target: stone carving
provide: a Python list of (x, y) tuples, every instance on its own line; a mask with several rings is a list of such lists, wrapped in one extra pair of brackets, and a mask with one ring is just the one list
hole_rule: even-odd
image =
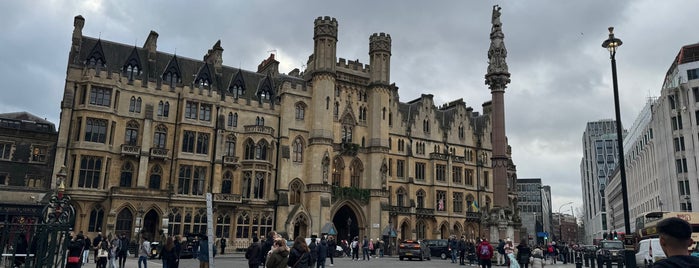
[(491, 41), (490, 47), (488, 53), (489, 64), (487, 69), (486, 80), (486, 84), (490, 85), (493, 88), (504, 88), (505, 85), (510, 82), (509, 77), (508, 67), (506, 62), (507, 52), (503, 41), (504, 37), (502, 30), (502, 24), (500, 20), (501, 12), (500, 13), (501, 8), (497, 5), (493, 6), (492, 25), (490, 37)]

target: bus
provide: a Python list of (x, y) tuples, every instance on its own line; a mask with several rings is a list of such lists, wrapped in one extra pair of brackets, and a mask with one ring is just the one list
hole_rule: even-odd
[(637, 242), (644, 239), (651, 238), (657, 238), (658, 234), (656, 226), (660, 220), (673, 217), (677, 217), (685, 220), (690, 223), (692, 230), (691, 238), (695, 241), (699, 241), (699, 212), (674, 212), (665, 211), (661, 212), (649, 212), (641, 215), (636, 218), (636, 232)]

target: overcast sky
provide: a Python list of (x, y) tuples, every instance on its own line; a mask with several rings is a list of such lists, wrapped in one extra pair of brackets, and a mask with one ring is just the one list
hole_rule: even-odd
[(0, 1), (0, 77), (3, 81), (0, 113), (26, 111), (58, 124), (74, 15), (81, 15), (87, 20), (82, 34), (111, 41), (142, 46), (151, 29), (159, 33), (158, 50), (200, 60), (218, 39), (222, 41), (224, 65), (252, 70), (275, 49), (280, 65), (280, 71), (286, 73), (295, 68), (302, 69), (313, 49), (313, 20), (319, 16), (333, 16), (339, 21), (338, 56), (368, 64), (368, 38), (374, 32), (386, 32), (392, 36), (391, 80), (399, 87), (400, 102), (412, 101), (423, 93), (433, 94), (437, 105), (460, 98), (477, 111), (482, 111), (481, 104), (491, 98), (485, 82), (492, 4), (502, 5), (502, 20), (512, 81), (505, 94), (507, 132), (519, 178), (540, 178), (552, 188), (554, 213), (564, 203), (572, 201), (576, 209), (582, 205), (579, 166), (582, 156), (582, 135), (586, 122), (614, 118), (614, 108), (609, 55), (600, 45), (608, 36), (607, 27), (614, 25), (616, 36), (624, 42), (617, 54), (622, 120), (625, 128), (629, 128), (648, 97), (659, 95), (664, 75), (681, 46), (697, 42), (696, 27), (699, 23), (699, 1), (665, 0), (607, 1), (603, 0), (573, 1), (423, 1), (412, 0), (292, 1), (121, 1)]

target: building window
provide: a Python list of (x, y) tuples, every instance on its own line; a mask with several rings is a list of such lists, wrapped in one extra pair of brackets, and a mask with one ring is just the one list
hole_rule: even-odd
[(208, 154), (209, 146), (209, 133), (205, 133), (199, 132), (198, 135), (197, 140), (196, 153), (199, 154)]
[(250, 160), (254, 159), (255, 155), (255, 145), (253, 141), (249, 139), (245, 142), (245, 148), (244, 159), (249, 160)]
[(182, 217), (180, 213), (178, 208), (173, 208), (171, 213), (168, 216), (169, 221), (168, 228), (169, 233), (173, 235), (181, 234), (181, 229)]
[(183, 152), (192, 153), (194, 153), (195, 144), (196, 136), (196, 132), (192, 131), (187, 131), (185, 130), (183, 134), (182, 149)]
[(163, 125), (161, 124), (156, 127), (154, 136), (154, 140), (153, 145), (155, 148), (164, 149), (166, 145), (167, 133), (167, 128)]
[(466, 177), (465, 181), (466, 185), (473, 186), (474, 184), (474, 174), (473, 170), (469, 169), (466, 169), (465, 172), (465, 177)]
[(256, 172), (253, 187), (253, 194), (252, 198), (257, 199), (264, 199), (265, 194), (266, 180), (266, 173), (262, 172)]
[(296, 120), (304, 120), (305, 114), (305, 106), (301, 103), (295, 105), (295, 116)]
[(681, 115), (677, 115), (679, 116), (673, 117), (675, 116), (671, 117), (671, 122), (672, 130), (679, 130), (683, 128), (682, 124), (682, 120)]
[(351, 143), (352, 141), (352, 127), (350, 126), (343, 126), (342, 129), (342, 143)]
[(139, 67), (135, 65), (130, 64), (126, 66), (125, 67), (124, 69), (125, 71), (129, 81), (133, 81), (135, 77), (139, 75), (140, 73)]
[(483, 178), (483, 186), (486, 188), (490, 187), (489, 186), (489, 173), (488, 171), (484, 171), (483, 174), (484, 175)]
[(350, 186), (353, 187), (359, 188), (360, 186), (360, 181), (361, 175), (363, 171), (363, 167), (359, 161), (355, 159), (352, 164), (350, 168), (351, 177)]
[(333, 115), (336, 120), (339, 116), (339, 103), (337, 102), (334, 103), (333, 114)]
[(122, 165), (120, 181), (119, 187), (132, 187), (132, 181), (134, 169), (133, 171), (133, 166), (130, 162), (126, 162)]
[(0, 142), (0, 159), (3, 160), (11, 160), (11, 155), (12, 151), (13, 143), (7, 142)]
[(199, 117), (200, 120), (210, 122), (211, 120), (212, 105), (210, 104), (203, 104), (203, 102), (200, 106), (200, 110)]
[(681, 158), (683, 159), (676, 159), (676, 166), (677, 172), (678, 174), (682, 173), (686, 173), (688, 172), (687, 163), (687, 159), (685, 158)]
[(231, 221), (230, 217), (227, 213), (223, 215), (219, 215), (217, 218), (216, 225), (216, 237), (219, 238), (228, 238), (229, 236)]
[(102, 143), (106, 143), (106, 133), (108, 121), (103, 119), (89, 118), (86, 120), (85, 141)]
[(402, 187), (398, 189), (396, 193), (396, 206), (401, 207), (405, 207), (405, 197), (406, 193), (404, 189)]
[(418, 240), (421, 240), (426, 239), (427, 227), (426, 222), (425, 224), (424, 220), (418, 220), (418, 221), (416, 225), (416, 235)]
[(46, 162), (46, 160), (48, 148), (47, 146), (34, 145), (32, 149), (32, 154), (31, 158), (32, 162)]
[(223, 176), (222, 181), (221, 189), (221, 193), (226, 194), (230, 194), (232, 193), (233, 177), (232, 172), (228, 171), (226, 171)]
[(133, 215), (131, 211), (127, 208), (124, 208), (119, 212), (117, 216), (115, 229), (115, 233), (120, 234), (127, 234), (127, 237), (130, 237), (131, 232), (133, 231), (132, 227), (133, 221)]
[(301, 204), (302, 190), (301, 192), (302, 187), (301, 183), (298, 181), (294, 181), (291, 185), (290, 189), (289, 190), (289, 204), (292, 205)]
[(198, 113), (198, 103), (196, 102), (188, 101), (186, 102), (185, 113), (185, 118), (190, 119), (197, 119)]
[(303, 158), (303, 143), (301, 139), (302, 138), (296, 138), (292, 145), (293, 149), (293, 162), (297, 162), (298, 163), (302, 162)]
[(9, 174), (7, 173), (0, 173), (0, 186), (8, 185), (9, 181)]
[(90, 214), (89, 222), (88, 227), (88, 232), (98, 232), (102, 231), (102, 228), (104, 216), (104, 210), (100, 207), (97, 207), (93, 208)]
[(26, 181), (25, 186), (26, 186), (30, 188), (44, 188), (44, 182), (42, 177), (38, 175), (31, 174), (27, 174), (25, 179)]
[(461, 124), (458, 128), (458, 136), (461, 140), (462, 139), (465, 137), (464, 128)]
[(90, 97), (90, 104), (102, 106), (109, 107), (111, 103), (111, 95), (112, 89), (94, 86), (91, 88)]
[(225, 142), (225, 146), (224, 151), (226, 156), (235, 156), (236, 144), (236, 138), (234, 135), (230, 134), (231, 135), (228, 135)]
[(264, 117), (256, 117), (256, 126), (263, 126), (265, 125), (265, 121)]
[(698, 79), (699, 77), (699, 68), (695, 69), (691, 69), (687, 70), (687, 79), (690, 80)]
[(425, 133), (429, 133), (430, 131), (430, 125), (428, 120), (426, 119), (424, 119), (423, 122), (423, 130)]
[(404, 178), (405, 162), (404, 160), (396, 160), (396, 176), (399, 178)]
[(158, 116), (167, 117), (169, 116), (169, 102), (165, 101), (167, 102), (160, 101), (158, 105)]
[(228, 119), (228, 126), (231, 127), (237, 127), (238, 119), (238, 114), (236, 113), (229, 112)]
[(421, 190), (418, 190), (416, 194), (417, 198), (417, 208), (425, 208), (425, 196), (426, 194), (424, 190), (420, 189)]
[(425, 163), (416, 162), (415, 165), (415, 179), (418, 180), (425, 180)]
[(437, 191), (436, 192), (436, 207), (437, 211), (446, 211), (446, 191), (443, 191), (439, 190)]
[(197, 214), (195, 214), (193, 224), (193, 228), (192, 233), (199, 234), (206, 233), (207, 219), (207, 218), (205, 210), (199, 210)]
[(344, 163), (340, 157), (336, 157), (333, 162), (333, 174), (332, 185), (337, 187), (341, 187), (342, 185), (342, 175), (344, 171)]
[(685, 151), (684, 137), (677, 137), (675, 138), (674, 139), (674, 146), (675, 152), (684, 151)]
[(151, 172), (149, 180), (149, 184), (148, 184), (150, 189), (160, 189), (161, 187), (162, 171), (162, 167), (161, 169), (160, 165), (155, 165), (151, 170)]
[(245, 238), (246, 239), (250, 237), (250, 217), (249, 217), (247, 212), (244, 212), (239, 214), (236, 224), (236, 239), (241, 239)]
[(255, 159), (258, 160), (267, 160), (267, 155), (268, 145), (265, 140), (261, 140), (255, 147)]
[(102, 158), (94, 156), (82, 156), (81, 160), (78, 183), (78, 187), (83, 188), (95, 188), (95, 189), (99, 187), (99, 181), (101, 172), (102, 162)]
[(463, 193), (459, 192), (454, 192), (453, 195), (453, 210), (455, 213), (459, 213), (463, 212)]
[(670, 107), (671, 110), (675, 110), (676, 108), (676, 96), (673, 94), (669, 94), (668, 97), (668, 103)]
[(139, 125), (135, 121), (131, 121), (127, 123), (125, 135), (125, 143), (128, 145), (134, 146), (138, 144), (138, 137)]
[(446, 180), (446, 173), (445, 171), (446, 167), (445, 165), (437, 164), (436, 167), (436, 174), (435, 174), (437, 182), (438, 181), (445, 182)]
[(246, 171), (242, 173), (244, 174), (243, 175), (241, 187), (242, 189), (241, 194), (243, 198), (250, 198), (250, 192), (252, 180), (252, 172), (250, 171)]
[(388, 117), (388, 123), (389, 127), (392, 127), (393, 125), (392, 114), (393, 113), (389, 112)]
[(693, 87), (692, 90), (694, 98), (695, 103), (696, 102), (699, 102), (699, 87)]
[(458, 184), (462, 184), (462, 168), (460, 167), (453, 167), (452, 170), (452, 177), (453, 183)]
[(185, 165), (181, 165), (179, 170), (178, 181), (178, 194), (189, 195), (203, 195), (204, 190), (204, 185), (206, 173), (206, 168), (204, 167)]
[(136, 98), (133, 95), (130, 100), (129, 111), (129, 112), (140, 113), (141, 111), (142, 100), (140, 97)]

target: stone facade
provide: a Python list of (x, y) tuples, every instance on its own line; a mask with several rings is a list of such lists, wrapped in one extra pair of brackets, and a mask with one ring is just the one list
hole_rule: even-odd
[(78, 211), (77, 231), (133, 234), (137, 231), (157, 239), (165, 234), (199, 233), (206, 230), (205, 192), (214, 196), (214, 236), (228, 238), (230, 250), (245, 248), (253, 238), (274, 229), (291, 237), (319, 234), (334, 226), (339, 239), (357, 236), (415, 239), (445, 238), (450, 235), (466, 235), (471, 239), (488, 230), (480, 230), (481, 210), (491, 209), (493, 202), (493, 182), (490, 101), (483, 105), (484, 113), (475, 112), (461, 99), (437, 106), (430, 93), (408, 102), (399, 102), (398, 88), (390, 79), (391, 36), (383, 33), (369, 36), (370, 65), (336, 57), (338, 22), (331, 17), (318, 17), (314, 23), (314, 50), (304, 71), (295, 69), (287, 74), (279, 73), (279, 63), (271, 54), (254, 72), (222, 65), (222, 48), (219, 41), (198, 61), (157, 51), (157, 33), (151, 32), (142, 48), (83, 36), (84, 18), (77, 15), (69, 59), (59, 132), (56, 165), (68, 167), (67, 194), (71, 195)]

